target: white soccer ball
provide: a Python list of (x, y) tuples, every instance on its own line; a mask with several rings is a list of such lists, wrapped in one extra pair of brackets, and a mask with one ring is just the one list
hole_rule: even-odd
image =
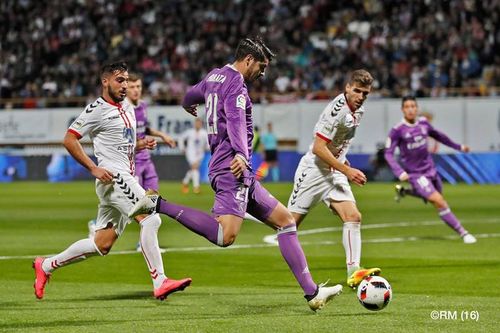
[(383, 309), (388, 305), (392, 298), (392, 289), (388, 281), (383, 278), (379, 276), (371, 276), (364, 279), (360, 284), (357, 291), (357, 296), (359, 301), (366, 309), (374, 311), (378, 311)]

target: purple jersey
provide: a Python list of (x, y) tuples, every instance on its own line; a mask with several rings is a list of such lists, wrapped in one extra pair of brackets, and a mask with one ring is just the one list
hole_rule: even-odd
[[(404, 120), (391, 129), (386, 145), (385, 153), (385, 157), (394, 174), (398, 177), (405, 171), (409, 174), (419, 174), (436, 175), (435, 166), (431, 155), (428, 150), (428, 138), (429, 136), (442, 143), (456, 150), (460, 150), (461, 146), (453, 141), (443, 133), (433, 128), (426, 118), (420, 117), (413, 125)], [(400, 155), (401, 165), (395, 160), (394, 153), (396, 146), (400, 151)]]
[[(141, 100), (137, 106), (131, 103), (134, 107), (135, 114), (137, 125), (136, 136), (137, 140), (146, 138), (146, 129), (148, 125), (147, 116), (147, 103)], [(150, 160), (150, 151), (147, 149), (144, 149), (137, 151), (135, 156), (136, 162), (141, 162)]]
[[(205, 103), (206, 111), (208, 136), (212, 157), (209, 163), (209, 173), (211, 177), (230, 170), (230, 161), (237, 155), (242, 156), (250, 165), (252, 150), (253, 131), (252, 110), (252, 105), (243, 76), (231, 65), (227, 65), (222, 68), (217, 68), (213, 70), (201, 81), (190, 89), (184, 98), (183, 106)], [(245, 170), (244, 178), (248, 179), (250, 172)]]

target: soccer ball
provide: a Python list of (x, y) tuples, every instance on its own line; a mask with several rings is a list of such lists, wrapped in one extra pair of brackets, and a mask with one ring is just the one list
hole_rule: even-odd
[(388, 281), (383, 278), (379, 276), (369, 276), (362, 281), (358, 287), (357, 296), (359, 301), (366, 309), (374, 311), (378, 311), (383, 309), (388, 305), (392, 298), (392, 289)]

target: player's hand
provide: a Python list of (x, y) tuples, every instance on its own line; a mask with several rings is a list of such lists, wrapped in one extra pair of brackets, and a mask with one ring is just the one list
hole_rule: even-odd
[(109, 183), (113, 181), (113, 175), (109, 170), (99, 167), (96, 166), (95, 168), (91, 169), (91, 173), (94, 177), (98, 179), (102, 182), (105, 183)]
[(467, 145), (461, 145), (461, 151), (465, 153), (471, 152), (470, 151), (470, 147)]
[(197, 108), (198, 104), (194, 104), (196, 105), (187, 106), (183, 106), (184, 110), (194, 116), (197, 117)]
[(404, 172), (399, 176), (399, 180), (402, 181), (407, 181), (409, 178), (408, 174), (405, 172)]
[(177, 147), (176, 146), (176, 141), (171, 137), (167, 135), (164, 135), (163, 138), (162, 138), (165, 143), (169, 146), (173, 148)]
[(367, 179), (364, 173), (361, 171), (355, 168), (349, 168), (346, 174), (347, 178), (352, 182), (360, 186), (363, 186), (367, 181)]
[(231, 162), (230, 165), (230, 169), (232, 173), (236, 178), (240, 178), (243, 174), (243, 172), (247, 169), (247, 165), (245, 160), (239, 156), (235, 156)]
[(150, 137), (146, 137), (144, 140), (144, 148), (147, 149), (151, 150), (155, 149), (157, 145), (157, 141), (155, 139)]

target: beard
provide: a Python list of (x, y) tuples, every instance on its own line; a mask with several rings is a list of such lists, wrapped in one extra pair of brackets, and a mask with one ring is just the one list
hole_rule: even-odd
[(122, 102), (124, 100), (125, 96), (121, 97), (123, 96), (120, 94), (115, 94), (109, 85), (108, 90), (108, 94), (114, 102), (119, 103), (117, 102)]

